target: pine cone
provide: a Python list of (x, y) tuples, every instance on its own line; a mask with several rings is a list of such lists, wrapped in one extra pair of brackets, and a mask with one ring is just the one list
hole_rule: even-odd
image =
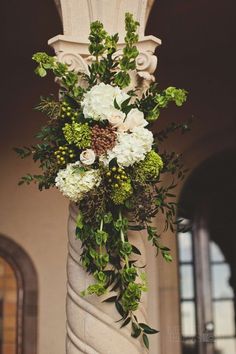
[(91, 146), (95, 153), (99, 156), (103, 154), (108, 150), (112, 149), (115, 145), (116, 139), (116, 135), (115, 130), (111, 127), (105, 127), (103, 128), (96, 125), (92, 128), (92, 141)]

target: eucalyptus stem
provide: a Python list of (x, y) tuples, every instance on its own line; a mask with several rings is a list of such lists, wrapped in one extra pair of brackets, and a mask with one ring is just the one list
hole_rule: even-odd
[(102, 218), (101, 220), (100, 225), (100, 231), (104, 230), (103, 229), (103, 226), (104, 222)]
[[(125, 241), (125, 236), (123, 230), (123, 225), (120, 230), (120, 235), (122, 243), (126, 242)], [(128, 270), (129, 266), (129, 260), (127, 255), (125, 255), (125, 261), (126, 267)], [(123, 219), (122, 216), (121, 210), (119, 210), (119, 219), (121, 220)]]
[[(102, 217), (100, 224), (100, 230), (101, 232), (103, 230), (103, 226), (104, 222)], [(102, 253), (102, 244), (100, 244), (99, 249), (101, 255)]]

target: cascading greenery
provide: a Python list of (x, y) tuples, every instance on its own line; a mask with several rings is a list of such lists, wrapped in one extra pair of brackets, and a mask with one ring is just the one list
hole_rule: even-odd
[[(144, 323), (140, 323), (136, 311), (140, 304), (143, 292), (147, 291), (146, 276), (142, 268), (138, 268), (138, 260), (141, 254), (139, 249), (129, 242), (128, 230), (136, 231), (139, 238), (139, 230), (146, 230), (148, 239), (168, 263), (172, 260), (169, 249), (161, 243), (160, 235), (169, 229), (174, 230), (176, 205), (173, 191), (179, 179), (183, 179), (185, 171), (181, 162), (181, 156), (173, 152), (161, 152), (161, 145), (171, 132), (178, 130), (184, 132), (188, 130), (188, 123), (173, 123), (164, 130), (151, 134), (152, 123), (156, 121), (163, 109), (173, 102), (180, 107), (186, 100), (186, 91), (172, 87), (159, 91), (157, 84), (153, 84), (140, 98), (136, 88), (127, 92), (127, 88), (131, 82), (130, 72), (136, 68), (136, 59), (139, 53), (135, 44), (138, 40), (137, 29), (139, 24), (133, 18), (131, 14), (126, 14), (126, 29), (125, 44), (122, 55), (117, 55), (118, 33), (110, 37), (98, 20), (91, 24), (89, 51), (93, 59), (87, 74), (71, 71), (69, 67), (44, 53), (36, 53), (32, 59), (37, 63), (36, 74), (44, 78), (51, 71), (61, 84), (59, 100), (52, 97), (42, 98), (37, 108), (48, 117), (48, 122), (36, 136), (40, 141), (36, 146), (15, 149), (21, 158), (32, 156), (35, 162), (39, 162), (42, 173), (38, 175), (26, 174), (18, 184), (37, 182), (40, 190), (56, 186), (70, 199), (78, 205), (76, 236), (82, 243), (81, 262), (87, 272), (93, 275), (95, 281), (80, 295), (87, 296), (94, 294), (98, 296), (107, 294), (104, 301), (114, 303), (121, 318), (121, 327), (131, 325), (131, 335), (135, 338), (142, 338), (144, 345), (149, 348), (148, 335), (159, 332)], [(158, 214), (164, 214), (165, 224), (163, 229), (158, 229), (151, 224), (152, 220)], [(172, 175), (172, 183), (166, 186), (161, 182), (167, 174)], [(83, 80), (83, 87), (79, 84)]]

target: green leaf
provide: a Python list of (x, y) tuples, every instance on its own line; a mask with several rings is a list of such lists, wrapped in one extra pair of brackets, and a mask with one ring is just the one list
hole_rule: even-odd
[(110, 302), (115, 302), (117, 300), (117, 296), (113, 296), (111, 297), (110, 297), (102, 301), (103, 302), (112, 303)]
[(117, 102), (116, 97), (114, 100), (114, 107), (119, 110), (120, 110), (120, 107)]
[(121, 110), (124, 110), (129, 103), (131, 99), (131, 97), (129, 97), (124, 101), (122, 102), (121, 106)]
[(126, 318), (128, 313), (124, 311), (124, 310), (121, 304), (117, 301), (115, 303), (116, 308), (118, 312), (122, 317), (122, 318)]
[(132, 318), (128, 317), (121, 326), (120, 328), (122, 328), (129, 324), (131, 320), (131, 319)]
[(169, 263), (173, 261), (173, 259), (171, 255), (170, 256), (169, 252), (164, 252), (166, 251), (162, 252), (162, 255), (166, 262), (167, 261)]
[(117, 290), (119, 288), (120, 284), (120, 280), (118, 280), (114, 285), (111, 290), (111, 292)]
[(128, 226), (129, 230), (138, 231), (144, 230), (146, 228), (144, 226), (140, 225), (130, 225)]
[(132, 246), (132, 252), (136, 254), (141, 255), (141, 253), (139, 249), (133, 245)]
[(79, 212), (76, 219), (76, 225), (79, 229), (83, 229), (83, 225), (84, 227), (83, 222), (83, 216), (81, 212)]
[(143, 323), (139, 323), (139, 326), (143, 329), (146, 334), (155, 334), (160, 332), (148, 326), (147, 324)]
[(132, 327), (133, 333), (132, 331), (131, 336), (134, 338), (138, 338), (140, 336), (141, 332), (141, 328), (139, 327), (134, 323), (132, 323)]
[(144, 345), (145, 345), (148, 350), (149, 348), (149, 340), (146, 334), (144, 332), (142, 336), (142, 337)]
[(42, 67), (38, 67), (37, 71), (35, 72), (41, 77), (45, 77), (47, 74), (46, 70)]

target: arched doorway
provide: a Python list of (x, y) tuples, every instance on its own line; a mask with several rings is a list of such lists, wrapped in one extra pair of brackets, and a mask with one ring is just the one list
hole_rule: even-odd
[(235, 176), (236, 168), (236, 151), (230, 150), (217, 155), (207, 160), (196, 169), (188, 179), (181, 194), (179, 216), (183, 217), (186, 223), (192, 224), (188, 233), (178, 233), (180, 282), (180, 294), (181, 302), (180, 306), (182, 338), (182, 354), (236, 354), (236, 327), (235, 323), (236, 285), (236, 263), (235, 259), (236, 245), (234, 238), (235, 230), (236, 190)]
[(5, 236), (0, 235), (0, 321), (1, 325), (0, 332), (0, 354), (36, 354), (37, 350), (37, 308), (38, 288), (36, 271), (30, 258), (26, 252), (16, 242)]

